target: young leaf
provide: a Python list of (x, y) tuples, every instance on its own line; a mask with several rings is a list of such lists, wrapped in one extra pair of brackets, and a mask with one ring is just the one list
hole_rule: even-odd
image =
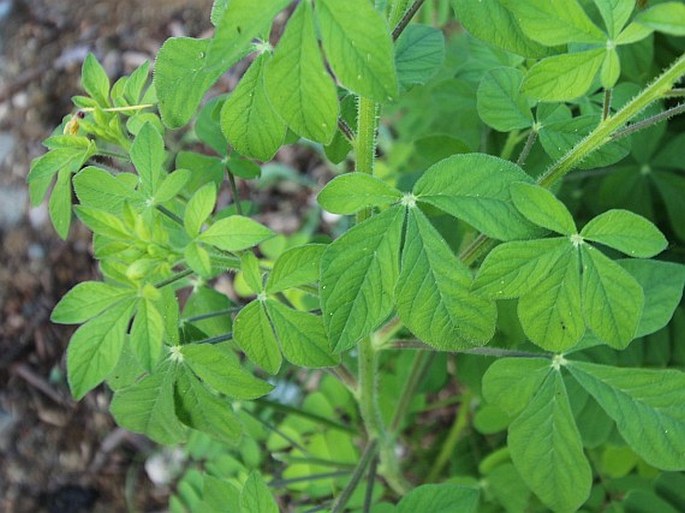
[(430, 167), (416, 183), (413, 192), (419, 201), (431, 204), (453, 216), (462, 219), (490, 237), (502, 240), (530, 237), (534, 229), (515, 207), (510, 197), (509, 184), (516, 182), (532, 182), (531, 178), (518, 166), (510, 162), (488, 155), (474, 153), (449, 157)]
[(615, 422), (619, 432), (632, 449), (649, 464), (663, 470), (685, 471), (685, 410), (682, 406), (682, 393), (685, 388), (685, 373), (677, 370), (658, 370), (631, 368), (619, 368), (576, 361), (572, 361), (566, 367), (576, 380), (588, 391)]
[(246, 252), (241, 255), (241, 269), (243, 277), (248, 285), (254, 293), (258, 293), (262, 291), (263, 287), (262, 273), (259, 267), (259, 261), (255, 255), (251, 252)]
[(489, 404), (497, 405), (511, 417), (515, 417), (520, 414), (536, 393), (547, 376), (552, 370), (550, 360), (542, 358), (504, 358), (494, 362), (485, 373), (482, 380), (483, 396)]
[(610, 210), (594, 218), (584, 226), (580, 234), (586, 239), (603, 244), (630, 256), (641, 258), (648, 258), (656, 255), (666, 249), (668, 243), (663, 235), (655, 225), (643, 217), (626, 210)]
[(473, 285), (473, 290), (494, 299), (503, 299), (520, 297), (535, 289), (541, 281), (545, 280), (567, 251), (569, 241), (565, 238), (550, 238), (528, 241), (514, 241), (497, 246), (489, 253), (480, 268)]
[(273, 387), (267, 383), (256, 378), (241, 367), (237, 359), (227, 351), (216, 346), (208, 344), (187, 344), (179, 347), (184, 363), (203, 381), (216, 390), (232, 398), (250, 400), (263, 396), (270, 392)]
[(138, 360), (144, 369), (149, 372), (153, 370), (160, 358), (162, 351), (164, 332), (164, 322), (159, 312), (152, 301), (145, 299), (138, 302), (138, 309), (131, 328), (130, 343), (133, 350)]
[(129, 187), (121, 180), (116, 178), (103, 169), (89, 165), (76, 174), (73, 179), (74, 189), (81, 205), (102, 209), (110, 213), (120, 213), (124, 203), (128, 201), (133, 205), (144, 203), (144, 197), (137, 191)]
[(549, 50), (524, 34), (512, 13), (502, 5), (502, 0), (452, 0), (452, 4), (460, 22), (473, 36), (497, 47), (522, 56), (532, 58), (540, 58), (548, 55)]
[(556, 371), (548, 374), (541, 387), (520, 415), (509, 427), (508, 444), (514, 465), (526, 483), (541, 500), (545, 504), (558, 513), (573, 513), (588, 499), (592, 483), (592, 470), (583, 451), (582, 441), (571, 410), (565, 385), (560, 373)]
[(206, 92), (222, 74), (245, 54), (254, 38), (270, 25), (275, 15), (287, 5), (290, 0), (260, 0), (259, 9), (255, 9), (253, 0), (231, 0), (219, 19), (216, 19), (216, 32), (211, 40), (182, 37), (174, 37), (167, 40), (157, 54), (153, 84), (159, 99), (159, 108), (165, 125), (171, 128), (178, 128), (186, 124), (195, 113)]
[(570, 43), (605, 43), (606, 37), (602, 32), (591, 20), (576, 0), (502, 0), (503, 4), (512, 11), (523, 31), (528, 37), (547, 46), (552, 46)]
[(129, 299), (112, 306), (106, 312), (82, 325), (73, 335), (67, 349), (67, 376), (71, 392), (75, 399), (79, 400), (89, 391), (101, 383), (111, 372), (118, 362), (124, 342), (125, 335), (135, 303), (135, 299)]
[(308, 244), (289, 249), (279, 256), (275, 263), (273, 268), (269, 275), (266, 285), (266, 291), (271, 294), (274, 294), (290, 288), (317, 282), (320, 274), (320, 260), (326, 248), (324, 244)]
[(242, 425), (239, 418), (232, 410), (229, 404), (207, 390), (203, 385), (191, 372), (180, 372), (175, 385), (176, 413), (180, 421), (192, 428), (205, 433), (218, 441), (232, 445), (236, 445), (240, 440), (242, 433)]
[(114, 215), (99, 209), (83, 206), (77, 206), (75, 209), (77, 215), (82, 222), (94, 233), (112, 239), (117, 240), (130, 241), (131, 237), (126, 227), (120, 219)]
[(228, 141), (237, 151), (246, 156), (264, 161), (270, 160), (283, 143), (285, 139), (287, 128), (284, 122), (271, 105), (264, 85), (264, 71), (271, 56), (265, 53), (256, 59), (242, 78), (239, 84), (226, 101), (221, 111), (221, 128)]
[(371, 175), (359, 173), (348, 173), (335, 178), (326, 185), (317, 196), (318, 203), (327, 211), (337, 214), (353, 214), (365, 208), (385, 206), (401, 200), (402, 193), (382, 180)]
[(184, 226), (189, 236), (196, 237), (199, 233), (202, 226), (213, 211), (216, 203), (216, 186), (212, 183), (208, 183), (199, 189), (191, 198), (186, 206), (184, 218)]
[(637, 329), (636, 338), (655, 332), (666, 326), (671, 319), (682, 297), (685, 284), (685, 266), (676, 263), (653, 260), (626, 259), (618, 261), (619, 265), (629, 272), (637, 281), (643, 289), (645, 302), (641, 318)]
[(571, 235), (576, 233), (576, 227), (573, 218), (565, 205), (548, 190), (538, 186), (525, 183), (513, 183), (510, 188), (512, 199), (516, 207), (528, 220), (537, 225), (563, 235)]
[(323, 47), (331, 67), (341, 84), (358, 95), (383, 103), (394, 99), (398, 93), (397, 77), (394, 62), (394, 50), (391, 36), (385, 18), (366, 0), (348, 0), (344, 2), (337, 0), (319, 0), (316, 4), (316, 14), (321, 30)]
[(162, 179), (156, 192), (154, 197), (155, 203), (164, 203), (173, 199), (183, 190), (190, 179), (191, 172), (185, 169), (178, 169), (167, 175)]
[(255, 363), (271, 374), (276, 374), (280, 368), (282, 361), (281, 353), (263, 303), (262, 301), (253, 301), (243, 308), (234, 320), (234, 338), (244, 353)]
[(98, 105), (106, 108), (109, 104), (109, 98), (110, 82), (104, 69), (100, 64), (92, 53), (89, 53), (83, 63), (81, 75), (81, 84), (88, 95), (97, 101)]
[(439, 349), (458, 349), (486, 344), (494, 334), (496, 311), (494, 302), (470, 293), (471, 276), (426, 217), (418, 208), (409, 208), (404, 247), (402, 251), (401, 271), (396, 291), (397, 312), (404, 323), (418, 338)]
[(72, 211), (71, 171), (67, 168), (63, 168), (59, 171), (57, 179), (50, 198), (48, 207), (50, 218), (55, 229), (59, 236), (66, 241), (71, 223)]
[(260, 513), (279, 513), (278, 507), (269, 489), (261, 476), (258, 472), (253, 471), (249, 476), (244, 485), (240, 495), (240, 502), (241, 512)]
[(641, 12), (636, 16), (635, 21), (640, 24), (660, 32), (676, 36), (685, 36), (685, 5), (680, 2), (673, 1), (655, 5), (646, 10)]
[(618, 36), (629, 19), (635, 7), (635, 0), (593, 0), (598, 9), (603, 19), (608, 32), (609, 38), (613, 40)]
[(316, 315), (295, 310), (284, 305), (278, 301), (268, 300), (266, 304), (267, 311), (277, 337), (278, 337), (283, 354), (288, 361), (300, 367), (313, 368), (331, 367), (337, 365), (340, 360), (340, 356), (331, 354), (322, 318)]
[(65, 294), (53, 310), (50, 319), (53, 323), (68, 324), (77, 324), (84, 323), (120, 301), (135, 294), (134, 290), (116, 286), (96, 281), (87, 281), (78, 284)]
[(496, 68), (485, 73), (482, 78), (477, 92), (477, 107), (479, 115), (484, 122), (498, 131), (507, 132), (512, 130), (530, 127), (533, 123), (533, 117), (526, 98), (520, 93), (521, 85), (523, 81), (523, 73), (515, 68)]
[(302, 137), (325, 144), (330, 143), (337, 128), (337, 120), (339, 109), (336, 87), (324, 64), (317, 40), (311, 4), (303, 1), (293, 13), (277, 46), (272, 59), (266, 69), (264, 79), (267, 92), (273, 107), (293, 131)]
[(200, 241), (226, 251), (232, 252), (239, 251), (255, 246), (274, 235), (272, 231), (264, 226), (249, 218), (237, 215), (221, 219), (214, 223), (205, 231), (200, 234), (198, 238)]
[(397, 40), (395, 51), (395, 62), (399, 83), (406, 88), (414, 84), (425, 84), (437, 73), (445, 58), (445, 42), (443, 33), (438, 29), (426, 25), (410, 24)]
[(538, 346), (553, 352), (562, 352), (576, 345), (585, 332), (585, 325), (581, 303), (581, 287), (579, 271), (580, 265), (578, 252), (569, 244), (568, 249), (558, 260), (547, 276), (530, 292), (520, 298), (518, 306), (518, 315), (525, 334)]
[(52, 181), (53, 176), (61, 169), (68, 169), (70, 173), (76, 173), (81, 167), (96, 151), (96, 147), (94, 141), (88, 141), (86, 146), (81, 145), (70, 147), (59, 147), (32, 161), (30, 170), (27, 178), (32, 206), (36, 206), (42, 202)]
[(607, 50), (602, 65), (600, 76), (601, 86), (606, 89), (610, 89), (615, 86), (619, 78), (621, 70), (619, 55), (616, 49), (612, 48)]
[(124, 87), (124, 95), (129, 103), (133, 105), (138, 104), (141, 100), (143, 89), (149, 77), (149, 69), (150, 63), (146, 61), (133, 71), (128, 78)]
[(158, 183), (162, 177), (162, 167), (165, 159), (164, 142), (161, 135), (153, 125), (149, 123), (145, 123), (135, 138), (131, 146), (130, 153), (131, 159), (140, 177), (141, 189), (146, 195), (150, 197), (154, 195), (158, 187)]
[(179, 442), (184, 438), (186, 430), (175, 415), (173, 386), (177, 371), (171, 363), (165, 362), (154, 372), (133, 385), (115, 393), (110, 406), (110, 411), (118, 425), (133, 432), (143, 433), (158, 443), (171, 445)]
[(582, 247), (583, 277), (583, 313), (588, 327), (602, 340), (612, 347), (623, 350), (635, 336), (644, 304), (644, 294), (642, 289), (635, 279), (615, 262), (609, 259), (596, 249), (584, 243)]
[(444, 483), (442, 484), (425, 484), (411, 490), (399, 503), (397, 507), (397, 513), (415, 513), (419, 512), (444, 513), (451, 513), (457, 511), (461, 513), (477, 513), (480, 493), (478, 487), (452, 483)]
[(540, 101), (570, 101), (587, 93), (604, 59), (605, 49), (594, 49), (575, 53), (558, 55), (546, 58), (538, 62), (528, 71), (522, 86), (522, 92)]
[(327, 247), (321, 259), (321, 303), (326, 329), (334, 350), (338, 352), (351, 348), (358, 340), (367, 335), (381, 323), (391, 313), (393, 292), (399, 273), (399, 255), (404, 209), (400, 207), (393, 207), (354, 227)]

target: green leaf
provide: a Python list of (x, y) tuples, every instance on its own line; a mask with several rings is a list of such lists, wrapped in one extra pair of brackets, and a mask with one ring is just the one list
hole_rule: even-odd
[(248, 50), (253, 39), (269, 26), (276, 14), (288, 4), (290, 0), (260, 0), (259, 9), (255, 9), (253, 0), (232, 0), (216, 21), (216, 31), (213, 39), (171, 38), (164, 43), (157, 56), (153, 83), (159, 99), (159, 108), (165, 125), (171, 128), (178, 128), (186, 124), (195, 113), (206, 92), (223, 73), (240, 59)]
[(594, 49), (575, 53), (558, 55), (546, 58), (535, 64), (528, 72), (522, 85), (522, 92), (540, 101), (569, 101), (586, 94), (590, 88), (604, 58), (605, 49)]
[(321, 31), (323, 47), (331, 67), (340, 83), (351, 91), (361, 96), (383, 103), (394, 99), (398, 93), (397, 77), (394, 62), (394, 50), (391, 36), (385, 19), (368, 0), (350, 0), (343, 2), (336, 0), (319, 0), (316, 4), (316, 13)]
[(130, 104), (138, 104), (141, 100), (143, 89), (148, 80), (150, 63), (145, 61), (129, 75), (128, 79), (124, 87), (124, 95)]
[(378, 207), (393, 204), (402, 198), (402, 193), (382, 180), (371, 175), (360, 173), (349, 173), (337, 177), (326, 184), (317, 197), (318, 203), (327, 211), (337, 214), (353, 214), (365, 208)]
[(560, 260), (566, 254), (568, 246), (568, 238), (550, 238), (528, 241), (515, 241), (496, 246), (487, 256), (480, 267), (472, 288), (479, 293), (495, 299), (503, 299), (519, 297), (526, 294), (536, 288), (540, 282), (546, 279)]
[(644, 291), (645, 303), (635, 337), (640, 337), (657, 331), (667, 325), (670, 320), (682, 297), (685, 284), (685, 267), (680, 264), (651, 260), (625, 259), (617, 262), (635, 278)]
[(95, 166), (88, 166), (76, 174), (73, 179), (74, 189), (81, 205), (97, 208), (113, 213), (119, 213), (126, 200), (132, 204), (142, 203), (143, 199), (142, 195), (106, 171)]
[(140, 381), (131, 386), (116, 392), (110, 406), (110, 411), (119, 426), (134, 432), (142, 433), (159, 443), (171, 445), (177, 443), (183, 439), (186, 431), (175, 415), (173, 386), (177, 371), (172, 363), (165, 362), (152, 374), (148, 375)]
[(81, 84), (88, 95), (97, 101), (98, 105), (106, 108), (109, 104), (109, 96), (110, 84), (109, 79), (104, 69), (100, 64), (92, 53), (89, 53), (83, 63), (81, 74)]
[(259, 473), (253, 470), (244, 484), (240, 496), (240, 503), (241, 513), (279, 513), (278, 507), (268, 487)]
[(526, 183), (513, 183), (510, 188), (512, 199), (516, 207), (528, 220), (537, 225), (563, 235), (571, 235), (577, 233), (574, 219), (564, 204), (553, 195), (550, 191), (539, 186)]
[(398, 38), (395, 45), (395, 62), (399, 83), (406, 88), (414, 84), (425, 84), (437, 73), (445, 58), (445, 40), (442, 32), (438, 29), (430, 26), (417, 24), (410, 24)]
[(531, 178), (518, 166), (510, 162), (489, 155), (473, 153), (453, 156), (443, 160), (429, 168), (415, 184), (413, 191), (419, 201), (430, 204), (455, 217), (462, 219), (490, 237), (502, 240), (530, 237), (534, 229), (515, 207), (511, 199), (509, 184), (516, 182), (532, 182)]
[(655, 5), (646, 10), (641, 12), (636, 16), (635, 21), (640, 24), (660, 32), (676, 36), (685, 36), (685, 5), (680, 2), (673, 1)]
[(128, 325), (135, 303), (135, 299), (130, 299), (118, 303), (99, 316), (82, 325), (73, 335), (67, 349), (67, 376), (70, 389), (74, 398), (78, 400), (98, 385), (109, 375), (116, 365), (121, 354)]
[(399, 255), (404, 209), (400, 207), (393, 207), (355, 226), (327, 247), (321, 259), (321, 302), (325, 326), (334, 350), (339, 352), (351, 348), (360, 339), (373, 331), (392, 312), (392, 297), (399, 273)]
[(483, 390), (483, 396), (489, 404), (495, 405), (502, 409), (512, 418), (518, 416), (523, 410), (541, 386), (543, 382), (552, 369), (550, 360), (541, 358), (505, 358), (496, 361), (490, 366), (483, 376), (482, 386)]
[(290, 288), (318, 282), (320, 273), (320, 264), (321, 258), (326, 248), (324, 244), (309, 244), (289, 249), (279, 256), (275, 263), (273, 268), (269, 275), (266, 285), (266, 291), (271, 294), (274, 294)]
[(221, 128), (229, 143), (241, 154), (263, 161), (271, 160), (276, 152), (284, 142), (287, 129), (286, 125), (270, 103), (264, 84), (264, 71), (270, 58), (270, 54), (262, 54), (251, 65), (235, 89), (226, 101), (221, 111)]
[(447, 244), (423, 213), (417, 207), (409, 209), (399, 280), (396, 291), (397, 312), (404, 323), (416, 336), (428, 344), (440, 349), (459, 349), (486, 344), (494, 334), (496, 315), (494, 302), (469, 292), (472, 279), (469, 271), (452, 252)]
[(674, 231), (680, 239), (685, 240), (685, 180), (682, 175), (668, 172), (659, 171), (655, 172), (650, 175), (665, 205), (671, 225)]
[(50, 218), (55, 229), (59, 236), (66, 241), (71, 223), (72, 213), (72, 207), (71, 170), (65, 167), (59, 171), (57, 180), (51, 194), (48, 207)]
[(187, 426), (207, 434), (218, 441), (232, 445), (236, 445), (240, 440), (242, 433), (242, 425), (239, 418), (232, 410), (229, 404), (206, 389), (203, 385), (192, 373), (181, 371), (175, 385), (176, 413), (181, 421)]
[(179, 169), (167, 175), (162, 179), (156, 192), (154, 198), (157, 203), (164, 203), (171, 200), (176, 197), (179, 193), (183, 191), (190, 178), (191, 172), (185, 169)]
[(75, 210), (78, 217), (93, 233), (116, 240), (130, 241), (131, 236), (122, 221), (114, 215), (99, 209), (83, 206), (76, 206)]
[(571, 410), (566, 389), (560, 372), (550, 372), (541, 387), (520, 415), (509, 427), (508, 444), (514, 465), (526, 483), (540, 499), (545, 504), (558, 513), (575, 512), (588, 498), (592, 483), (592, 471), (583, 450), (582, 441)]
[(585, 325), (581, 303), (581, 282), (579, 273), (580, 265), (578, 252), (568, 243), (568, 249), (563, 252), (547, 276), (536, 284), (535, 288), (520, 298), (518, 306), (518, 316), (525, 333), (535, 345), (554, 352), (562, 352), (578, 344), (585, 331)]
[(501, 0), (452, 0), (452, 4), (457, 14), (459, 22), (475, 37), (492, 44), (494, 46), (525, 57), (538, 58), (548, 55), (549, 50), (526, 36), (517, 22), (513, 14), (503, 6)]
[(479, 115), (486, 124), (499, 131), (506, 132), (516, 129), (529, 128), (533, 123), (533, 117), (526, 98), (520, 93), (521, 85), (523, 81), (523, 73), (515, 68), (497, 68), (487, 71), (481, 80), (477, 93), (477, 107)]
[[(232, 326), (232, 322), (229, 310), (232, 304), (226, 295), (206, 286), (200, 286), (195, 288), (192, 294), (185, 303), (183, 313), (184, 322), (188, 322), (201, 331), (208, 337), (215, 337), (231, 331)], [(203, 319), (188, 321), (189, 318), (222, 311), (226, 313), (222, 315), (218, 315)]]
[(645, 218), (630, 211), (617, 209), (604, 212), (587, 223), (580, 233), (586, 239), (603, 244), (630, 256), (642, 258), (648, 258), (656, 255), (666, 249), (668, 242), (658, 228)]
[(629, 19), (635, 7), (635, 0), (593, 0), (598, 9), (603, 19), (608, 32), (609, 38), (613, 40), (618, 36)]
[(339, 109), (336, 87), (324, 64), (317, 40), (311, 4), (303, 1), (293, 13), (275, 50), (273, 58), (267, 66), (264, 79), (267, 92), (272, 106), (294, 132), (305, 138), (325, 144), (330, 143), (337, 128), (337, 120)]
[(685, 410), (682, 406), (682, 394), (685, 389), (685, 373), (675, 370), (653, 370), (634, 368), (618, 368), (583, 362), (572, 361), (566, 367), (577, 381), (588, 391), (615, 422), (619, 432), (632, 449), (649, 464), (663, 470), (685, 471)]
[(502, 0), (502, 2), (514, 15), (524, 33), (530, 38), (547, 46), (562, 45), (568, 43), (605, 43), (606, 37), (602, 32), (591, 20), (576, 0)]
[(653, 33), (653, 29), (635, 22), (632, 22), (622, 31), (616, 39), (616, 45), (626, 45), (641, 41), (649, 36)]
[(96, 281), (87, 281), (78, 284), (65, 294), (52, 311), (50, 319), (53, 323), (68, 324), (80, 324), (98, 315), (110, 307), (129, 296), (133, 296), (136, 291)]
[(262, 301), (253, 301), (243, 308), (234, 320), (234, 339), (249, 359), (271, 374), (276, 374), (280, 368), (282, 361), (281, 353), (263, 303)]
[(250, 248), (272, 237), (274, 234), (270, 229), (249, 218), (237, 215), (221, 219), (214, 223), (205, 231), (199, 235), (198, 240), (216, 247), (225, 251), (234, 252)]
[(164, 332), (164, 323), (160, 313), (151, 301), (144, 299), (139, 302), (137, 312), (131, 328), (131, 334), (130, 339), (131, 347), (142, 367), (149, 372), (153, 370), (160, 358), (162, 351)]
[(619, 56), (617, 50), (612, 48), (607, 50), (602, 65), (600, 76), (602, 87), (605, 89), (610, 89), (615, 86), (620, 76), (621, 69)]
[(164, 142), (161, 135), (151, 123), (145, 123), (138, 133), (133, 142), (130, 149), (130, 153), (131, 159), (140, 177), (141, 188), (144, 193), (149, 196), (153, 196), (157, 189), (160, 180), (162, 176), (162, 168), (165, 159)]
[(156, 303), (157, 310), (161, 313), (165, 329), (165, 336), (168, 341), (173, 344), (180, 344), (179, 327), (180, 322), (179, 317), (179, 310), (178, 299), (173, 287), (164, 287), (156, 289), (160, 296)]
[(449, 483), (442, 484), (425, 484), (411, 490), (399, 503), (397, 507), (397, 513), (416, 513), (420, 512), (443, 513), (452, 513), (456, 511), (460, 513), (477, 513), (480, 493), (478, 487)]
[(216, 203), (216, 187), (213, 182), (205, 185), (198, 190), (190, 199), (186, 207), (184, 217), (184, 227), (189, 236), (196, 237), (199, 233), (202, 226), (213, 211)]
[(314, 368), (331, 367), (340, 363), (340, 356), (331, 354), (322, 318), (318, 316), (305, 312), (298, 311), (288, 307), (277, 301), (267, 300), (266, 307), (275, 332), (280, 342), (281, 348), (286, 359), (299, 367)]
[(187, 344), (179, 347), (184, 363), (202, 380), (216, 390), (232, 398), (250, 400), (260, 397), (269, 393), (273, 388), (270, 384), (258, 379), (242, 368), (235, 356), (228, 351), (214, 345), (206, 344)]
[(600, 339), (616, 349), (624, 349), (635, 336), (644, 304), (644, 294), (641, 286), (630, 274), (595, 248), (584, 244), (582, 248), (583, 276), (583, 312), (587, 325)]
[(248, 285), (254, 293), (260, 293), (263, 289), (263, 285), (262, 274), (259, 265), (259, 261), (255, 255), (251, 252), (246, 252), (241, 255), (241, 269), (243, 277)]

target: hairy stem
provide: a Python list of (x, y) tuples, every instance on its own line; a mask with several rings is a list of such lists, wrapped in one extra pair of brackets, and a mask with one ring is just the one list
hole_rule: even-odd
[(668, 119), (678, 114), (685, 113), (685, 103), (682, 103), (674, 107), (640, 121), (629, 125), (622, 129), (612, 134), (612, 139), (616, 140), (628, 136), (641, 130), (652, 126)]
[(409, 9), (405, 12), (403, 16), (395, 27), (392, 33), (393, 40), (397, 40), (399, 37), (409, 24), (411, 20), (421, 7), (424, 4), (425, 0), (415, 0)]
[(603, 109), (602, 120), (606, 120), (609, 116), (611, 112), (612, 93), (613, 89), (605, 89), (604, 94), (603, 105)]
[(535, 143), (537, 139), (538, 133), (533, 127), (529, 133), (524, 146), (516, 162), (516, 165), (523, 166)]
[(173, 275), (168, 278), (161, 281), (153, 285), (157, 288), (161, 288), (174, 283), (183, 279), (193, 274), (192, 269), (187, 269)]
[(234, 174), (227, 168), (227, 172), (228, 180), (230, 185), (232, 197), (233, 201), (236, 206), (236, 211), (240, 216), (244, 215), (243, 213), (239, 195)]
[(359, 484), (363, 477), (367, 467), (375, 457), (377, 452), (378, 444), (376, 440), (373, 440), (368, 443), (356, 468), (355, 469), (349, 482), (335, 502), (331, 511), (331, 513), (342, 513), (345, 509), (347, 503)]
[(155, 208), (160, 212), (173, 221), (181, 226), (184, 226), (184, 222), (183, 219), (165, 207), (161, 205), (155, 205)]

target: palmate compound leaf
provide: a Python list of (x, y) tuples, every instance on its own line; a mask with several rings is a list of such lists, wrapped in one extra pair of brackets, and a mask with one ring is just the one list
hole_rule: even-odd
[(119, 426), (134, 432), (142, 433), (158, 443), (171, 445), (179, 442), (184, 439), (187, 430), (179, 421), (175, 413), (174, 398), (174, 384), (178, 371), (176, 364), (170, 360), (166, 360), (156, 368), (154, 373), (148, 375), (138, 382), (115, 393), (110, 406), (110, 411)]
[(213, 39), (196, 39), (184, 37), (176, 37), (168, 39), (159, 51), (155, 65), (155, 71), (153, 83), (159, 99), (159, 108), (165, 125), (171, 128), (178, 128), (186, 124), (195, 113), (205, 93), (222, 74), (245, 54), (254, 38), (270, 25), (275, 15), (287, 5), (290, 0), (260, 0), (259, 9), (255, 9), (253, 0), (234, 0), (215, 17), (216, 31)]
[(272, 106), (265, 89), (264, 76), (265, 71), (271, 57), (267, 52), (257, 58), (250, 66), (238, 85), (223, 105), (220, 116), (221, 128), (229, 143), (241, 154), (258, 160), (267, 161), (271, 159), (283, 143), (287, 132), (287, 126)]
[(325, 327), (334, 350), (338, 352), (351, 348), (361, 338), (368, 335), (392, 312), (393, 294), (399, 273), (399, 252), (405, 209), (399, 206), (395, 206), (354, 227), (327, 247), (321, 259), (321, 301)]
[(494, 302), (469, 292), (472, 279), (469, 271), (452, 252), (447, 244), (420, 209), (414, 207), (409, 209), (405, 237), (405, 244), (402, 250), (401, 270), (395, 294), (398, 314), (406, 326), (419, 338), (428, 344), (437, 348), (449, 350), (484, 345), (494, 336), (496, 314)]
[(395, 98), (398, 93), (398, 84), (394, 61), (394, 49), (391, 36), (385, 18), (366, 0), (348, 0), (344, 2), (337, 0), (318, 0), (316, 4), (316, 15), (321, 31), (323, 47), (330, 65), (341, 84), (358, 95), (383, 103)]
[(509, 426), (508, 445), (514, 465), (526, 483), (540, 499), (545, 504), (556, 513), (573, 513), (588, 499), (592, 483), (592, 470), (583, 451), (581, 436), (576, 425), (570, 405), (566, 388), (560, 372), (554, 371), (549, 373), (539, 389), (522, 412)]
[(349, 173), (337, 177), (327, 183), (317, 196), (318, 203), (329, 212), (337, 214), (353, 214), (366, 208), (389, 205), (395, 203), (401, 199), (402, 195), (400, 191), (378, 178), (371, 175), (360, 173)]
[(273, 107), (293, 131), (302, 137), (325, 144), (330, 143), (337, 128), (337, 118), (340, 110), (335, 84), (325, 67), (318, 44), (311, 3), (302, 1), (289, 20), (265, 73), (265, 86)]
[(128, 325), (136, 303), (136, 299), (130, 298), (114, 305), (100, 315), (82, 325), (73, 335), (67, 349), (67, 376), (71, 392), (75, 399), (80, 399), (89, 391), (101, 383), (111, 372), (115, 367), (121, 354)]
[(615, 422), (620, 434), (635, 452), (651, 465), (663, 470), (685, 471), (685, 408), (683, 408), (683, 390), (685, 390), (685, 373), (677, 370), (658, 370), (631, 368), (619, 368), (584, 362), (572, 361), (565, 366), (577, 381), (589, 392), (605, 411)]
[(413, 192), (417, 200), (434, 206), (457, 218), (462, 219), (483, 233), (499, 240), (508, 240), (520, 238), (528, 238), (537, 231), (521, 214), (512, 203), (509, 187), (514, 182), (527, 182), (532, 183), (532, 179), (518, 166), (510, 162), (489, 155), (473, 153), (449, 157), (431, 166), (415, 184)]

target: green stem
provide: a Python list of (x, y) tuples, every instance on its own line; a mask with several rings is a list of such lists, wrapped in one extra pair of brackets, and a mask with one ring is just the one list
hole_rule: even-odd
[(357, 432), (355, 429), (322, 416), (317, 415), (288, 405), (272, 401), (263, 398), (259, 398), (253, 401), (258, 404), (280, 412), (297, 416), (319, 423), (328, 427), (353, 434)]
[(516, 162), (517, 166), (523, 166), (534, 145), (537, 138), (538, 132), (533, 128), (529, 133), (524, 146)]
[(183, 227), (184, 223), (183, 219), (178, 216), (174, 213), (165, 207), (161, 205), (156, 205), (155, 208), (160, 212), (176, 223)]
[[(358, 97), (358, 126), (356, 144), (356, 172), (372, 175), (374, 174), (374, 167), (376, 144), (376, 136), (378, 112), (378, 105), (370, 99)], [(371, 209), (364, 209), (357, 214), (357, 224), (371, 216)]]
[(366, 428), (367, 433), (370, 439), (375, 439), (384, 435), (385, 431), (382, 420), (379, 407), (377, 394), (378, 390), (378, 355), (369, 337), (365, 337), (358, 345), (358, 358), (359, 372), (358, 377), (359, 383), (358, 396), (360, 412)]
[(331, 513), (342, 513), (345, 509), (347, 503), (359, 484), (363, 477), (367, 467), (376, 455), (377, 451), (377, 441), (373, 440), (368, 443), (356, 468), (355, 469), (349, 482), (335, 502), (331, 511)]
[(242, 207), (240, 203), (240, 199), (238, 191), (234, 174), (227, 168), (227, 174), (233, 200), (236, 206), (236, 211), (240, 216), (244, 215), (243, 212)]
[(608, 88), (610, 89), (605, 89), (604, 94), (603, 105), (603, 109), (602, 120), (606, 120), (609, 116), (611, 112), (612, 93), (612, 89)]
[(471, 399), (471, 393), (467, 392), (464, 395), (460, 404), (459, 411), (443, 444), (437, 458), (432, 466), (427, 478), (426, 482), (433, 482), (439, 477), (442, 471), (454, 453), (456, 445), (464, 432), (468, 426), (469, 410), (469, 406)]
[(415, 355), (410, 372), (403, 389), (390, 425), (390, 429), (391, 433), (396, 433), (408, 410), (412, 399), (417, 389), (426, 370), (432, 361), (434, 354), (424, 351), (420, 351)]
[(395, 27), (392, 33), (393, 40), (397, 40), (402, 33), (409, 24), (411, 20), (421, 7), (424, 4), (425, 0), (415, 0), (409, 9), (405, 12), (403, 16)]
[(183, 322), (189, 323), (196, 322), (212, 318), (226, 315), (240, 311), (243, 307), (233, 307), (227, 309), (216, 311), (211, 312), (182, 319)]
[(388, 349), (405, 350), (418, 350), (438, 352), (444, 352), (452, 354), (467, 354), (484, 356), (505, 357), (545, 358), (552, 358), (553, 354), (542, 352), (538, 353), (530, 351), (521, 351), (492, 347), (478, 347), (474, 348), (450, 351), (446, 350), (438, 350), (418, 340), (415, 339), (411, 340), (397, 340), (388, 345)]
[(681, 103), (681, 104), (655, 115), (649, 117), (638, 122), (631, 124), (620, 130), (615, 132), (612, 136), (613, 140), (616, 140), (627, 136), (666, 120), (674, 116), (685, 112), (685, 103)]
[(390, 13), (388, 18), (390, 26), (395, 27), (401, 20), (407, 8), (408, 0), (394, 0), (391, 8)]
[(170, 277), (153, 285), (157, 288), (161, 288), (168, 285), (172, 284), (184, 278), (193, 274), (192, 269), (187, 269), (175, 274)]
[[(601, 121), (597, 127), (584, 139), (577, 144), (565, 155), (544, 172), (537, 180), (538, 185), (549, 189), (560, 180), (593, 151), (613, 140), (612, 136), (622, 128), (629, 121), (649, 105), (672, 90), (672, 86), (681, 76), (685, 75), (685, 53), (647, 87), (613, 115)], [(459, 256), (468, 267), (490, 250), (495, 245), (488, 237), (481, 234)]]

